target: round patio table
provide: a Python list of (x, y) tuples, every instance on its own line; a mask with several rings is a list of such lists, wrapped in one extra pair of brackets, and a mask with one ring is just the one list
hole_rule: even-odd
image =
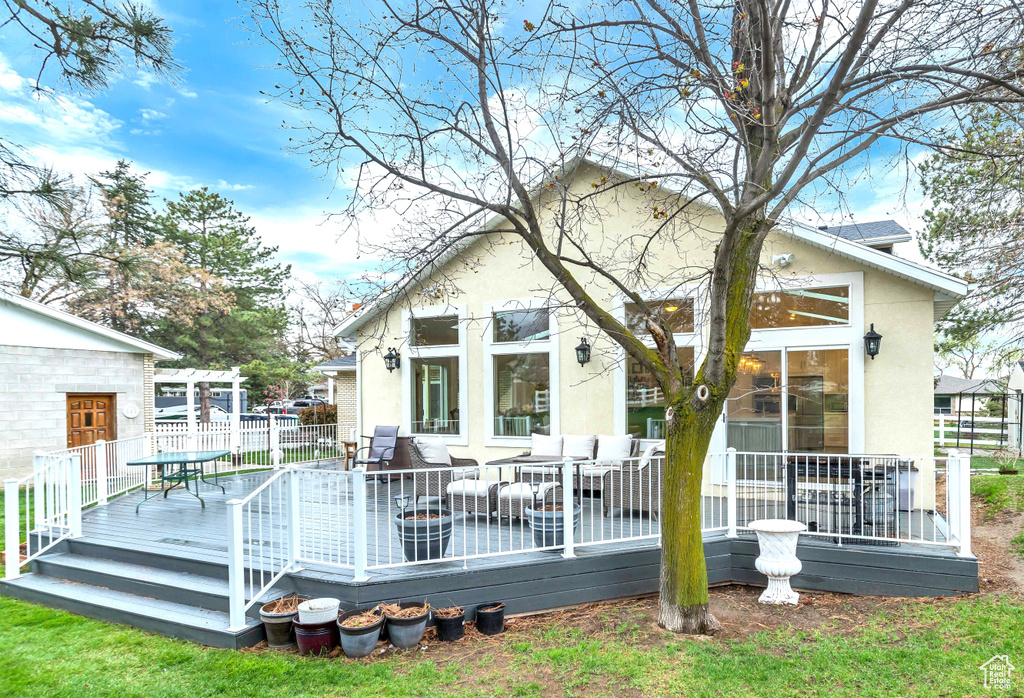
[[(199, 500), (204, 509), (206, 504), (198, 492), (198, 483), (201, 481), (214, 487), (218, 487), (226, 494), (225, 488), (217, 483), (216, 460), (230, 455), (230, 451), (221, 450), (219, 451), (202, 451), (166, 452), (130, 461), (125, 465), (147, 467), (155, 465), (159, 468), (161, 485), (164, 499), (175, 485), (184, 484), (187, 491)], [(215, 482), (204, 480), (204, 464), (213, 461)], [(150, 496), (148, 489), (146, 495), (136, 506), (137, 514), (142, 503), (157, 497), (160, 493)], [(190, 480), (196, 483), (196, 490), (194, 493), (189, 485)], [(169, 483), (171, 487), (163, 487), (163, 483)]]

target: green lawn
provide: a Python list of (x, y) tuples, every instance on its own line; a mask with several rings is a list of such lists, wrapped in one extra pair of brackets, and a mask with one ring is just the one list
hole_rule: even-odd
[[(997, 653), (1020, 657), (1024, 641), (1024, 599), (1005, 595), (889, 605), (841, 633), (827, 623), (821, 631), (797, 631), (783, 624), (741, 640), (689, 640), (656, 630), (640, 610), (635, 617), (597, 617), (596, 630), (585, 631), (571, 623), (537, 623), (490, 640), (471, 639), (455, 646), (394, 654), (374, 660), (306, 660), (290, 654), (213, 650), (0, 597), (0, 696), (194, 696), (221, 695), (372, 696), (455, 695), (488, 696), (614, 695), (731, 696), (955, 696), (984, 694), (978, 666)], [(992, 499), (992, 506), (1024, 508), (1024, 479), (993, 476), (972, 479), (977, 495)], [(826, 617), (841, 618), (844, 610), (839, 606), (822, 610)], [(1024, 678), (1014, 675), (1014, 689), (1024, 688)]]

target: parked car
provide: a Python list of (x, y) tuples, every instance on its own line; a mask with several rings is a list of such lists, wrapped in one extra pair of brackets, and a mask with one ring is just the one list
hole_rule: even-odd
[[(174, 406), (164, 407), (155, 409), (155, 422), (170, 422), (187, 421), (188, 409), (188, 405), (176, 405)], [(216, 405), (210, 405), (210, 421), (215, 422), (230, 421), (231, 415), (222, 408)], [(197, 403), (195, 407), (197, 422), (199, 418), (199, 407)]]
[(266, 407), (266, 412), (270, 414), (286, 414), (287, 409), (293, 405), (293, 401), (289, 399), (283, 400), (276, 400), (270, 403), (270, 405)]
[(326, 406), (327, 403), (323, 400), (319, 399), (302, 399), (293, 401), (292, 405), (286, 408), (285, 414), (297, 415), (303, 409), (310, 407), (317, 406), (317, 407)]

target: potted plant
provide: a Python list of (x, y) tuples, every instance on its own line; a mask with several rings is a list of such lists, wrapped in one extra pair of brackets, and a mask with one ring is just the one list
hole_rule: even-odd
[(390, 641), (395, 647), (407, 649), (414, 647), (418, 644), (424, 633), (429, 615), (430, 606), (425, 602), (404, 602), (383, 605), (383, 609), (387, 622)]
[(453, 528), (453, 516), (448, 508), (421, 508), (413, 507), (399, 512), (394, 519), (399, 538), (402, 543), (405, 560), (410, 562), (428, 560), (435, 560), (443, 558), (448, 546)]
[(1018, 474), (1017, 463), (1019, 459), (1019, 455), (1012, 449), (1000, 449), (993, 454), (998, 466), (998, 472), (1002, 475), (1014, 475)]
[(346, 656), (350, 658), (359, 658), (368, 656), (374, 649), (380, 637), (385, 618), (379, 605), (369, 610), (351, 610), (340, 615), (337, 621), (342, 649)]
[(264, 624), (267, 639), (268, 647), (272, 649), (282, 649), (294, 646), (296, 642), (293, 624), (298, 612), (298, 606), (304, 599), (294, 594), (285, 596), (265, 604), (260, 608), (260, 617)]
[(503, 603), (499, 602), (488, 602), (477, 606), (475, 614), (476, 624), (478, 630), (481, 634), (488, 635), (495, 635), (504, 632), (504, 619), (505, 607)]
[[(537, 547), (560, 546), (564, 544), (564, 515), (562, 503), (542, 504), (535, 509), (528, 506), (523, 510), (533, 532), (534, 542)], [(581, 515), (581, 506), (574, 503), (573, 512), (573, 532), (577, 529)]]
[(464, 635), (465, 613), (463, 608), (458, 606), (445, 608), (435, 609), (433, 613), (438, 640), (450, 642), (461, 639)]

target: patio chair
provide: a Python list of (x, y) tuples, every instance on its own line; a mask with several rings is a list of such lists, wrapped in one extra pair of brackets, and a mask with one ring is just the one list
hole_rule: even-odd
[(615, 508), (625, 511), (648, 513), (656, 519), (660, 516), (661, 496), (664, 478), (664, 447), (651, 446), (638, 463), (632, 462), (611, 469), (603, 475), (602, 490), (601, 494), (603, 514), (607, 518)]
[[(384, 470), (384, 464), (394, 459), (399, 430), (399, 426), (376, 426), (371, 440), (370, 445), (356, 450), (353, 459), (353, 464), (357, 466), (361, 465), (366, 466), (369, 471), (371, 466), (375, 466), (378, 471)], [(360, 458), (360, 453), (365, 451), (366, 455)]]
[(509, 483), (502, 483), (497, 492), (497, 509), (499, 518), (520, 519), (525, 516), (525, 508), (533, 506), (534, 501), (540, 506), (546, 504), (553, 504), (561, 502), (561, 484), (550, 481), (542, 482), (538, 494), (534, 495), (531, 482), (516, 481)]
[[(409, 445), (409, 453), (412, 470), (424, 469), (429, 471), (422, 473), (413, 473), (415, 499), (422, 497), (439, 497), (447, 502), (449, 508), (453, 511), (492, 513), (495, 509), (494, 500), (499, 482), (495, 481), (482, 487), (484, 481), (476, 482), (479, 474), (479, 464), (475, 459), (450, 456), (451, 464), (430, 462), (426, 460), (414, 440)], [(474, 483), (462, 483), (463, 487), (454, 486), (463, 480), (472, 480)]]

